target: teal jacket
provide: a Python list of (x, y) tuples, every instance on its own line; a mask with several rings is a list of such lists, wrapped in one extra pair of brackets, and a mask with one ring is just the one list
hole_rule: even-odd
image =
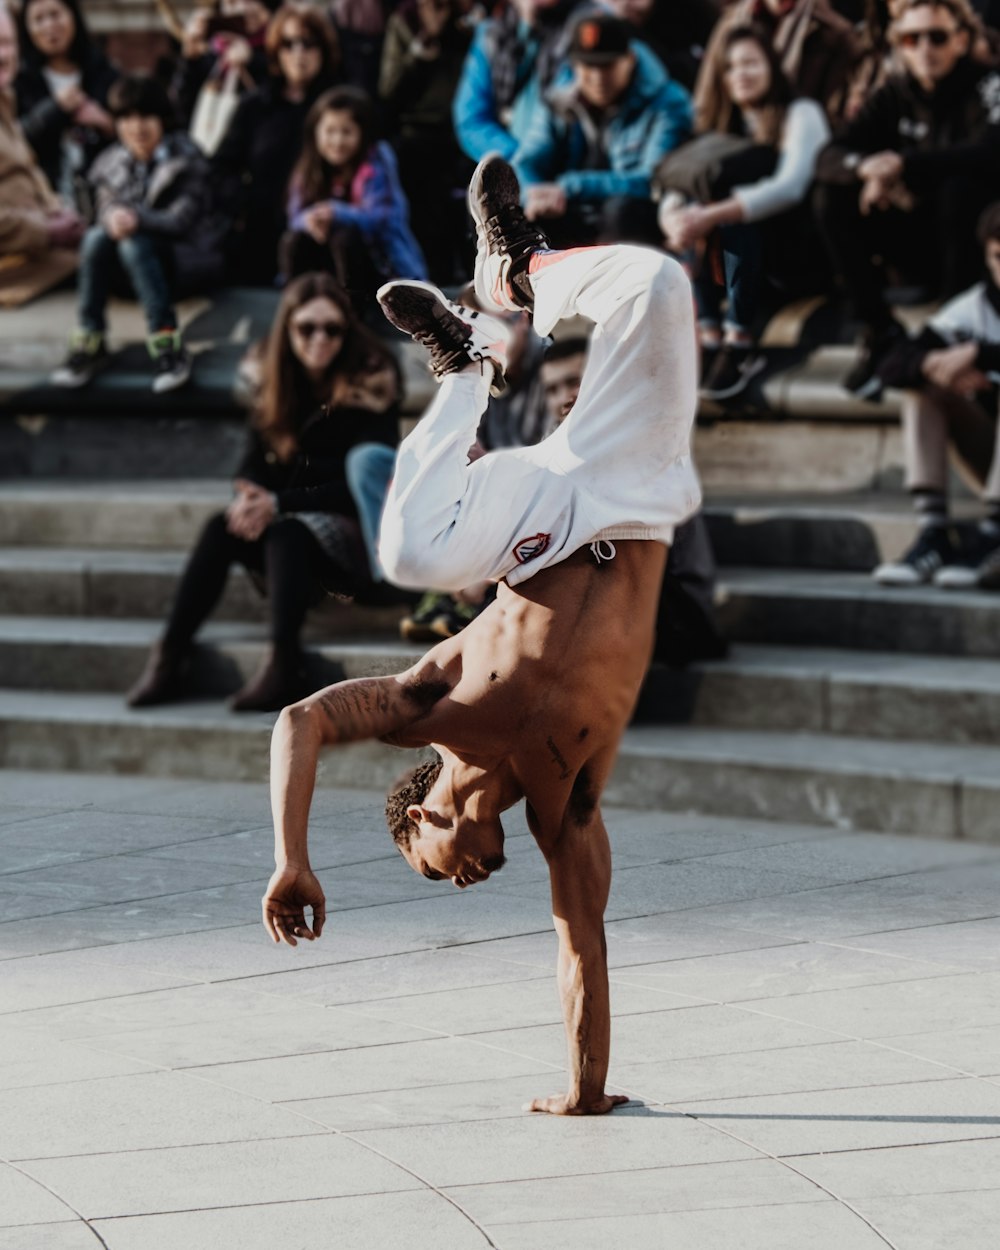
[[(638, 41), (632, 41), (637, 66), (623, 99), (609, 114), (602, 128), (578, 98), (571, 66), (560, 70), (543, 106), (538, 108), (513, 162), (523, 188), (540, 183), (558, 182), (570, 201), (598, 201), (614, 197), (650, 198), (652, 174), (662, 157), (689, 137), (692, 127), (692, 102), (688, 91), (671, 79), (650, 49)], [(606, 155), (606, 168), (591, 168), (590, 154), (600, 147)]]

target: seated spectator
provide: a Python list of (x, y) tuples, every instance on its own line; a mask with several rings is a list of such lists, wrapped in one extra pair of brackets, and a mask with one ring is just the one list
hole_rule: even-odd
[(360, 89), (373, 98), (377, 90), (386, 24), (386, 11), (393, 6), (388, 0), (332, 0), (329, 9), (329, 18), (336, 32), (343, 56), (344, 79), (347, 84)]
[(48, 180), (63, 200), (86, 214), (87, 208), (82, 182), (96, 156), (114, 136), (114, 123), (106, 107), (108, 91), (118, 74), (91, 42), (79, 0), (25, 0), (18, 19), (21, 66), (15, 89), (20, 122)]
[[(765, 288), (783, 270), (793, 282), (796, 260), (791, 241), (804, 230), (796, 211), (804, 202), (812, 183), (817, 155), (830, 137), (824, 112), (815, 100), (793, 97), (776, 54), (763, 32), (750, 26), (731, 28), (727, 36), (721, 88), (712, 94), (719, 111), (702, 119), (709, 136), (737, 136), (746, 142), (719, 161), (719, 168), (704, 189), (704, 203), (685, 204), (676, 194), (664, 198), (660, 219), (669, 247), (682, 254), (700, 241), (717, 237), (721, 255), (721, 284), (715, 280), (712, 247), (705, 249), (695, 282), (702, 351), (711, 358), (701, 389), (703, 396), (719, 400), (739, 395), (766, 363), (755, 347), (766, 303)], [(698, 139), (673, 160), (696, 161)], [(670, 157), (661, 168), (660, 177), (670, 186)], [(722, 293), (725, 297), (725, 321), (723, 326)]]
[(453, 103), (453, 119), (458, 143), (469, 158), (477, 162), (492, 151), (512, 161), (545, 92), (564, 63), (569, 40), (568, 18), (578, 6), (575, 0), (511, 0), (495, 17), (478, 23)]
[(268, 65), (265, 43), (268, 24), (277, 5), (274, 0), (215, 0), (211, 5), (197, 8), (188, 19), (181, 44), (181, 56), (171, 82), (170, 93), (181, 125), (192, 128), (193, 136), (208, 156), (220, 143), (230, 118), (223, 115), (243, 91), (259, 86), (267, 79)]
[(339, 65), (339, 53), (332, 28), (322, 15), (314, 10), (288, 5), (279, 9), (270, 23), (266, 37), (269, 77), (264, 86), (242, 97), (225, 137), (212, 158), (213, 173), (222, 181), (223, 202), (237, 222), (231, 258), (233, 276), (242, 284), (272, 286), (278, 270), (278, 246), (286, 225), (286, 196), (290, 176), (302, 149), (307, 114), (321, 94), (335, 84)]
[(306, 119), (303, 151), (291, 179), (288, 203), (288, 229), (281, 242), (281, 271), (285, 278), (320, 269), (334, 274), (360, 313), (379, 285), (393, 278), (426, 279), (425, 259), (408, 226), (408, 204), (400, 186), (394, 153), (386, 142), (374, 142), (371, 104), (365, 93), (354, 87), (338, 87), (318, 98)]
[(905, 69), (891, 76), (821, 155), (817, 168), (819, 220), (836, 270), (850, 297), (853, 313), (863, 326), (862, 353), (843, 384), (859, 396), (876, 399), (881, 393), (878, 363), (905, 334), (891, 313), (884, 297), (887, 264), (920, 281), (931, 296), (948, 297), (969, 286), (979, 271), (974, 225), (984, 206), (1000, 191), (1000, 74), (976, 64), (969, 57), (972, 21), (966, 0), (905, 0), (890, 32)]
[(714, 30), (701, 65), (695, 91), (695, 104), (697, 117), (714, 114), (718, 106), (712, 98), (722, 82), (721, 65), (725, 58), (726, 39), (731, 29), (751, 22), (762, 27), (776, 52), (794, 94), (816, 100), (824, 107), (831, 122), (836, 123), (843, 114), (851, 78), (860, 50), (850, 22), (839, 14), (826, 0), (738, 0), (725, 10)]
[[(939, 309), (915, 341), (900, 346), (882, 365), (886, 384), (909, 388), (903, 409), (906, 480), (921, 525), (916, 540), (899, 561), (883, 564), (874, 571), (877, 580), (886, 585), (910, 586), (932, 580), (939, 586), (964, 589), (977, 586), (1000, 589), (1000, 441), (997, 437), (997, 383), (1000, 379), (1000, 203), (987, 207), (979, 223), (978, 236), (985, 253), (986, 278)], [(968, 469), (967, 478), (981, 480), (984, 517), (965, 540), (949, 521), (949, 447)]]
[(327, 274), (302, 275), (286, 288), (264, 351), (246, 455), (237, 473), (232, 504), (207, 522), (185, 569), (162, 637), (127, 698), (130, 707), (152, 706), (184, 697), (195, 634), (220, 600), (231, 565), (242, 564), (269, 599), (271, 644), (261, 668), (230, 703), (234, 710), (277, 710), (308, 693), (300, 635), (309, 608), (329, 594), (351, 594), (367, 580), (367, 568), (353, 500), (345, 477), (345, 457), (357, 443), (376, 441), (394, 446), (398, 438), (399, 374), (391, 355), (356, 319), (346, 295)]
[(456, 142), (450, 111), (471, 36), (458, 0), (408, 0), (388, 18), (378, 89), (393, 136), (392, 143), (398, 160), (401, 184), (410, 204), (413, 230), (427, 259), (429, 272), (436, 283), (452, 283), (458, 266), (456, 240), (465, 237), (465, 221), (456, 210), (464, 211), (464, 191), (468, 181), (467, 163)]
[(606, 0), (606, 7), (617, 16), (631, 24), (635, 38), (639, 39), (655, 53), (673, 80), (690, 90), (694, 87), (699, 66), (722, 6), (714, 0)]
[(541, 222), (555, 247), (602, 242), (659, 242), (655, 211), (651, 198), (651, 175), (663, 157), (689, 135), (691, 120), (690, 95), (670, 80), (654, 56), (643, 45), (631, 42), (628, 24), (607, 14), (582, 18), (574, 29), (569, 54), (571, 65), (557, 79), (518, 151), (515, 164), (522, 187), (526, 217)]
[(149, 333), (148, 346), (153, 363), (153, 391), (159, 393), (185, 385), (191, 375), (191, 360), (180, 335), (173, 301), (179, 278), (179, 252), (208, 214), (208, 165), (189, 136), (171, 128), (172, 109), (164, 88), (153, 78), (127, 77), (116, 82), (108, 95), (119, 139), (96, 160), (90, 175), (98, 222), (86, 232), (81, 251), (78, 290), (78, 322), (65, 363), (52, 375), (55, 386), (83, 387), (107, 361), (106, 305), (113, 288), (122, 286), (141, 302)]
[(15, 25), (9, 11), (0, 3), (0, 256), (9, 257), (18, 254), (31, 259), (41, 258), (52, 249), (72, 249), (78, 246), (83, 232), (83, 224), (78, 216), (58, 199), (39, 167), (16, 119), (13, 88), (18, 66), (18, 51)]
[(574, 336), (552, 342), (546, 350), (541, 364), (540, 377), (546, 412), (546, 434), (550, 433), (560, 425), (569, 414), (579, 395), (588, 347), (586, 338)]

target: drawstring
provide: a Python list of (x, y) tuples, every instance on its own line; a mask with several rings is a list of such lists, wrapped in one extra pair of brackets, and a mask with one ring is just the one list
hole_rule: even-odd
[(595, 561), (599, 566), (602, 562), (613, 560), (616, 556), (616, 548), (612, 541), (604, 539), (600, 539), (593, 541), (590, 545), (590, 549)]

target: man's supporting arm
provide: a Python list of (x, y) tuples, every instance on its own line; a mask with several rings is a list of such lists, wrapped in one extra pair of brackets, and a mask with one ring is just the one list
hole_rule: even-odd
[[(308, 852), (308, 821), (321, 747), (397, 734), (424, 716), (452, 688), (441, 669), (425, 663), (420, 668), (393, 677), (358, 679), (336, 684), (282, 710), (271, 738), (271, 798), (275, 837), (275, 870), (262, 903), (264, 927), (273, 940), (295, 946), (297, 936), (310, 941), (321, 934), (325, 916), (325, 901), (319, 883), (312, 872)], [(304, 909), (307, 905), (313, 909), (313, 929), (306, 924)]]
[(567, 1094), (534, 1100), (527, 1109), (558, 1114), (603, 1114), (629, 1099), (620, 1095), (609, 1096), (604, 1092), (610, 1053), (610, 1007), (606, 948), (603, 919), (611, 882), (611, 856), (607, 833), (598, 807), (579, 819), (568, 811), (558, 841), (546, 854), (550, 872), (554, 924), (559, 940), (558, 979), (568, 1046), (569, 1086)]

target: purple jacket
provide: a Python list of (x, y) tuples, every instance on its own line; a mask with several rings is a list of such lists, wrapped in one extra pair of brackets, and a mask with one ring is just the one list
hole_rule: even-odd
[[(423, 254), (409, 226), (409, 206), (399, 181), (396, 157), (386, 142), (377, 142), (369, 151), (351, 183), (347, 199), (330, 199), (335, 222), (357, 226), (372, 254), (376, 267), (386, 278), (426, 280), (428, 275)], [(305, 231), (305, 212), (314, 205), (303, 204), (299, 187), (293, 181), (288, 200), (288, 218), (292, 230)]]

